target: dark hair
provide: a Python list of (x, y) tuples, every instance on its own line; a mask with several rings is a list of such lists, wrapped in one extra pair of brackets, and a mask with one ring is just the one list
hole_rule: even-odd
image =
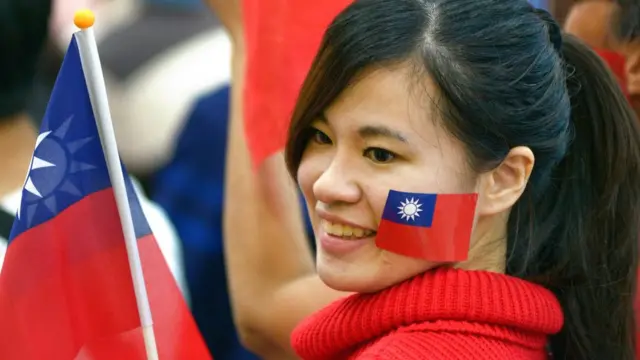
[(5, 0), (0, 2), (0, 120), (25, 111), (27, 107), (27, 102), (31, 92), (40, 54), (47, 38), (49, 21), (52, 0)]
[(632, 302), (636, 284), (637, 248), (640, 212), (640, 133), (633, 114), (613, 76), (597, 55), (572, 36), (561, 36), (558, 26), (546, 12), (534, 9), (524, 0), (357, 0), (341, 13), (328, 28), (319, 51), (300, 93), (290, 129), (285, 158), (294, 178), (307, 142), (310, 123), (369, 67), (412, 61), (424, 69), (438, 86), (443, 125), (466, 145), (472, 167), (480, 172), (496, 168), (514, 146), (527, 146), (534, 152), (536, 162), (526, 190), (511, 212), (508, 223), (506, 270), (508, 274), (542, 284), (557, 295), (565, 314), (565, 327), (549, 341), (555, 359), (633, 359), (635, 328)]

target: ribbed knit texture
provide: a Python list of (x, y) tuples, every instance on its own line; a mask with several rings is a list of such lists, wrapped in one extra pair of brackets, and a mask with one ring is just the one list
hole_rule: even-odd
[(425, 273), (393, 287), (374, 294), (357, 294), (335, 302), (303, 321), (292, 333), (292, 345), (301, 358), (307, 360), (372, 359), (403, 360), (424, 359), (445, 360), (455, 359), (492, 360), (547, 359), (546, 343), (548, 335), (558, 332), (563, 325), (563, 315), (559, 303), (553, 294), (540, 286), (502, 274), (480, 271), (468, 271), (442, 268)]

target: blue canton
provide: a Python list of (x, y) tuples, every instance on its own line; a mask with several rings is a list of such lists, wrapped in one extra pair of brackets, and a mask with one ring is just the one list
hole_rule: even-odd
[[(74, 36), (67, 51), (43, 119), (33, 155), (24, 184), (21, 201), (11, 233), (9, 242), (27, 230), (50, 220), (73, 204), (87, 196), (110, 187), (111, 185), (105, 159), (82, 68), (78, 46)], [(127, 188), (137, 236), (143, 236), (151, 232), (134, 191), (132, 184), (127, 177)]]

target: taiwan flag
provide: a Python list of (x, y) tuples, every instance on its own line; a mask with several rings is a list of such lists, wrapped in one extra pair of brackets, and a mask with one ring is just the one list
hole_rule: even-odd
[[(121, 223), (83, 71), (78, 45), (74, 36), (66, 55), (48, 105), (23, 188), (21, 205), (17, 213), (0, 278), (0, 360), (146, 359), (142, 331)], [(154, 330), (160, 359), (207, 359), (211, 358), (146, 220), (131, 182), (127, 180), (128, 196), (154, 324)]]
[(467, 260), (470, 238), (474, 223), (474, 218), (477, 201), (477, 194), (431, 194), (413, 193), (390, 190), (376, 237), (376, 245), (380, 248), (398, 254), (438, 262), (450, 262)]

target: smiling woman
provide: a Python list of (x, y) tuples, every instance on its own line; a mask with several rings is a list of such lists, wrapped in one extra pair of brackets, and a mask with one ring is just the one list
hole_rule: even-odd
[[(237, 60), (227, 182), (225, 250), (236, 319), (248, 345), (267, 358), (273, 349), (289, 350), (285, 337), (291, 334), (292, 324), (306, 317), (293, 331), (292, 346), (302, 359), (547, 359), (550, 352), (556, 359), (633, 359), (633, 292), (636, 282), (637, 248), (640, 214), (640, 129), (615, 79), (595, 53), (571, 36), (564, 36), (550, 15), (522, 0), (356, 0), (331, 23), (300, 93), (292, 119), (285, 155), (287, 169), (304, 194), (317, 241), (316, 272), (302, 240), (294, 188), (284, 176), (281, 156), (269, 158), (254, 177), (245, 175), (250, 166), (243, 135), (238, 93), (242, 91), (242, 62)], [(400, 226), (449, 227), (449, 233), (469, 234), (463, 256), (433, 256), (436, 248), (461, 239), (432, 232), (425, 236), (404, 232), (380, 246), (387, 220), (405, 222)], [(421, 254), (397, 251), (389, 243), (423, 245)], [(448, 197), (472, 199), (472, 208), (447, 206)], [(463, 214), (469, 217), (462, 225), (449, 221)]]
[[(413, 84), (413, 68), (409, 62), (364, 72), (354, 85), (346, 89), (297, 139), (309, 139), (302, 153), (296, 175), (306, 200), (316, 232), (318, 245), (317, 270), (323, 281), (332, 288), (346, 291), (369, 292), (377, 291), (421, 273), (437, 264), (384, 251), (376, 246), (375, 238), (390, 189), (423, 193), (464, 193), (477, 192), (476, 182), (471, 173), (462, 144), (447, 133), (437, 120), (435, 108), (429, 108), (429, 97), (420, 90), (435, 92), (435, 85), (425, 77), (424, 84)], [(465, 264), (469, 268), (504, 271), (504, 262), (496, 259), (504, 258), (505, 246), (492, 246), (493, 256), (487, 254), (484, 246), (473, 247), (473, 251), (485, 251), (478, 264)], [(348, 228), (362, 229), (370, 236), (356, 237), (335, 232), (335, 228), (348, 223)], [(524, 165), (533, 161), (530, 155), (521, 159)], [(493, 240), (500, 240), (501, 234), (486, 234)], [(516, 185), (522, 187), (522, 179), (515, 179)], [(413, 85), (414, 91), (407, 91)]]
[[(533, 9), (526, 1), (359, 0), (339, 15), (328, 29), (319, 52), (304, 85), (292, 121), (286, 155), (289, 170), (303, 190), (318, 242), (317, 273), (333, 289), (362, 293), (333, 304), (302, 323), (293, 334), (294, 349), (305, 359), (337, 358), (346, 353), (355, 358), (434, 358), (545, 359), (547, 338), (555, 359), (633, 359), (632, 291), (634, 287), (640, 194), (640, 136), (634, 117), (612, 75), (594, 53), (571, 36), (562, 37), (558, 26), (545, 11)], [(390, 189), (414, 193), (478, 195), (467, 260), (454, 262), (432, 261), (391, 252), (377, 243)], [(354, 318), (375, 328), (357, 336), (348, 321)], [(483, 324), (493, 335), (493, 346), (467, 323)], [(417, 205), (409, 199), (401, 207), (403, 217), (416, 217)], [(491, 298), (494, 311), (480, 305)], [(353, 236), (352, 228), (367, 231), (361, 236)], [(394, 242), (414, 241), (399, 236)], [(471, 349), (483, 347), (482, 355)], [(518, 344), (525, 334), (530, 340)], [(438, 302), (447, 296), (448, 304)]]

